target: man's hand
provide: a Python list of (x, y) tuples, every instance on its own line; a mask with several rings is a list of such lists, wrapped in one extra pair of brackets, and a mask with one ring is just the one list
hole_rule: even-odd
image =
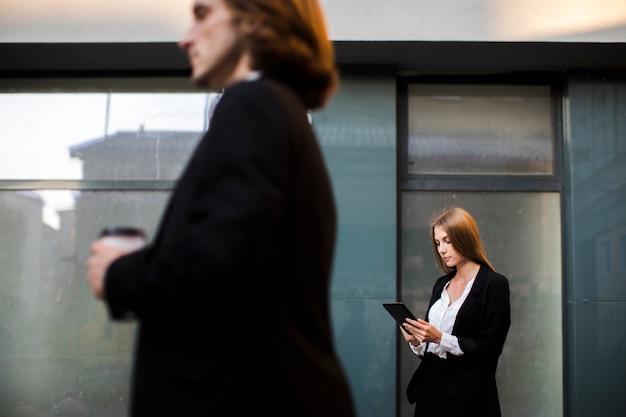
[(91, 255), (87, 261), (87, 280), (95, 297), (101, 300), (105, 299), (104, 288), (104, 276), (110, 264), (119, 257), (131, 251), (111, 245), (101, 241), (97, 240), (91, 244)]

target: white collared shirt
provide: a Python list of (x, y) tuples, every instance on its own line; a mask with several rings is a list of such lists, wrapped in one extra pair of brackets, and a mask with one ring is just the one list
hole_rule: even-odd
[[(467, 283), (462, 295), (455, 302), (450, 305), (450, 300), (447, 289), (450, 282), (447, 283), (441, 293), (440, 297), (433, 305), (430, 309), (428, 314), (430, 323), (442, 332), (440, 345), (432, 342), (428, 343), (428, 352), (435, 354), (440, 357), (446, 359), (448, 351), (451, 355), (461, 356), (463, 352), (459, 345), (458, 338), (451, 334), (457, 316), (460, 309), (470, 292), (475, 280), (475, 278)], [(416, 347), (410, 344), (409, 345), (414, 353), (423, 356), (427, 343), (422, 343)]]

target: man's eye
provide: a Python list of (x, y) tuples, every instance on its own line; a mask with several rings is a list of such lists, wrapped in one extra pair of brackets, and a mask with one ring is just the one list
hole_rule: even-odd
[(198, 7), (194, 9), (194, 16), (195, 20), (200, 21), (202, 20), (208, 15), (209, 11), (207, 8), (203, 7)]

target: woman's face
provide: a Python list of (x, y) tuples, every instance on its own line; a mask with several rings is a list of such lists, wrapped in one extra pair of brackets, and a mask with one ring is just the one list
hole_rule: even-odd
[(447, 232), (440, 227), (436, 226), (434, 228), (434, 238), (437, 249), (439, 254), (446, 265), (451, 268), (456, 267), (465, 262), (467, 262), (467, 258), (466, 258), (458, 252), (455, 249), (449, 238)]

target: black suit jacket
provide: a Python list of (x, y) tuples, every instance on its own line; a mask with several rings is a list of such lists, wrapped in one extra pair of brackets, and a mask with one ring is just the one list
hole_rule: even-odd
[[(481, 266), (471, 290), (458, 313), (452, 332), (457, 337), (464, 354), (460, 356), (448, 354), (445, 360), (433, 354), (426, 354), (412, 378), (407, 388), (407, 395), (410, 403), (416, 403), (415, 416), (437, 416), (452, 417), (459, 416), (494, 417), (501, 416), (495, 377), (497, 365), (510, 325), (510, 296), (508, 280), (485, 266)], [(428, 310), (439, 299), (444, 286), (454, 277), (454, 273), (438, 278), (433, 290)]]
[(235, 84), (226, 90), (216, 108), (209, 129), (195, 150), (170, 200), (152, 246), (114, 261), (106, 274), (105, 293), (111, 315), (118, 319), (132, 313), (139, 321), (132, 391), (132, 413), (133, 417), (254, 416), (282, 415), (348, 417), (353, 415), (348, 386), (334, 349), (329, 313), (329, 285), (336, 235), (336, 211), (330, 181), (320, 150), (300, 99), (288, 88), (275, 80), (262, 79)]

